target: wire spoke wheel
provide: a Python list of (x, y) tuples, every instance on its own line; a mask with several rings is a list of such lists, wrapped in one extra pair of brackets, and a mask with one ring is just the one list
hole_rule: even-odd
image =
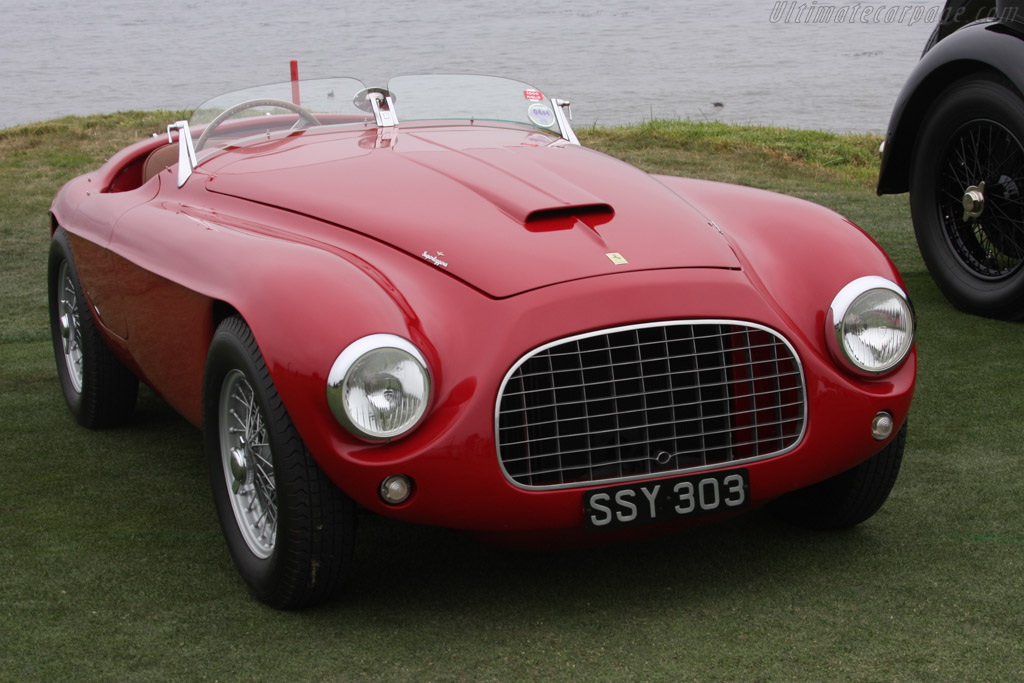
[(219, 424), (222, 466), (232, 508), (239, 529), (246, 544), (254, 555), (264, 559), (271, 556), (276, 542), (278, 509), (274, 466), (268, 437), (265, 417), (260, 409), (253, 389), (243, 372), (236, 369), (228, 373), (222, 386), (219, 405)]
[(923, 260), (936, 285), (953, 305), (967, 313), (1006, 320), (1024, 320), (1024, 142), (1024, 99), (1008, 82), (994, 74), (972, 74), (948, 85), (928, 108), (914, 142), (909, 179), (911, 212), (915, 234)]
[(81, 393), (83, 385), (83, 363), (82, 338), (78, 298), (74, 282), (72, 278), (68, 262), (64, 260), (61, 264), (58, 276), (58, 316), (61, 344), (69, 378), (75, 391)]
[(203, 418), (205, 447), (214, 502), (229, 551), (243, 580), (257, 598), (277, 608), (292, 609), (321, 603), (331, 598), (345, 579), (352, 554), (355, 520), (355, 505), (323, 472), (303, 443), (276, 388), (253, 332), (240, 316), (230, 316), (219, 323), (210, 344), (203, 379)]
[(1011, 131), (995, 121), (973, 120), (960, 127), (950, 139), (939, 174), (939, 191), (937, 196), (944, 235), (952, 251), (963, 266), (979, 278), (994, 280), (1005, 278), (1018, 271), (1024, 261), (1024, 199), (1020, 193), (1024, 188), (1024, 147)]
[(58, 226), (51, 237), (47, 271), (47, 298), (52, 345), (60, 387), (69, 411), (78, 423), (88, 428), (97, 429), (123, 424), (132, 417), (138, 394), (138, 380), (116, 355), (103, 337), (90, 305), (87, 290), (83, 288), (73, 254), (69, 234)]

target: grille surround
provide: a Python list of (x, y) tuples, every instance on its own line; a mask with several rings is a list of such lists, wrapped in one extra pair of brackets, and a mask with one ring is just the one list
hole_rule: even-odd
[[(520, 489), (535, 490), (578, 488), (654, 478), (744, 464), (782, 455), (796, 447), (805, 435), (807, 419), (806, 385), (802, 363), (792, 344), (779, 333), (763, 325), (739, 320), (702, 319), (652, 322), (601, 329), (552, 341), (527, 352), (513, 365), (502, 380), (495, 403), (494, 432), (498, 462), (506, 479)], [(604, 353), (609, 363), (587, 364), (583, 357), (597, 358)], [(671, 353), (669, 348), (690, 345), (691, 353)], [(572, 363), (579, 358), (575, 367), (554, 368), (551, 361)], [(554, 381), (558, 374), (576, 377), (576, 383)], [(623, 363), (611, 354), (628, 355), (635, 350), (636, 357)], [(532, 396), (548, 395), (548, 401), (525, 404)], [(658, 346), (664, 347), (665, 355), (642, 354)], [(546, 363), (550, 370), (534, 372), (535, 363)], [(638, 386), (640, 390), (619, 395), (619, 389)], [(633, 343), (615, 344), (631, 335), (637, 340)], [(700, 441), (700, 448), (678, 447)], [(546, 383), (550, 385), (527, 387), (526, 382)], [(660, 364), (668, 372), (650, 372)], [(595, 445), (595, 438), (615, 441)], [(744, 344), (725, 343), (736, 339), (747, 340)], [(579, 397), (583, 400), (562, 400), (558, 397)], [(616, 378), (616, 371), (632, 375)], [(729, 363), (738, 354), (746, 357)], [(671, 441), (672, 449), (660, 448)]]

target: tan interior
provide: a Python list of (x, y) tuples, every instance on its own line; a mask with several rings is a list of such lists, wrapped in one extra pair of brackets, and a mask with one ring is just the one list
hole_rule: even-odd
[(169, 167), (177, 163), (178, 155), (178, 144), (168, 144), (152, 151), (147, 157), (142, 170), (142, 184), (144, 184), (154, 176)]

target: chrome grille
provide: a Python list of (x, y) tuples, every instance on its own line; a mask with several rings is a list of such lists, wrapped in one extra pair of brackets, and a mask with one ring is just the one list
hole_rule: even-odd
[(522, 488), (560, 488), (649, 477), (762, 459), (793, 449), (803, 435), (806, 411), (802, 369), (793, 349), (780, 335), (762, 326), (737, 321), (705, 320), (642, 324), (599, 331), (557, 341), (534, 350), (514, 365), (500, 388), (496, 410), (496, 439), (500, 462), (508, 479)]

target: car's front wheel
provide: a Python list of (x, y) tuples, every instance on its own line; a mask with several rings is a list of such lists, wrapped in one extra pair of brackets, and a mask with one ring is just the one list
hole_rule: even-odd
[(344, 578), (351, 560), (355, 517), (354, 504), (326, 477), (303, 444), (275, 388), (253, 334), (241, 317), (229, 317), (219, 325), (210, 346), (204, 376), (203, 413), (204, 436), (214, 500), (229, 550), (243, 579), (259, 599), (282, 610), (320, 604), (334, 595)]
[(118, 425), (128, 420), (134, 411), (138, 394), (138, 380), (121, 362), (107, 346), (100, 334), (84, 295), (67, 234), (63, 228), (57, 228), (51, 240), (48, 265), (48, 300), (52, 342), (61, 389), (70, 412), (81, 425), (95, 429)]
[(972, 76), (953, 83), (940, 96), (925, 117), (915, 148), (910, 181), (912, 219), (919, 247), (926, 266), (943, 294), (959, 309), (982, 316), (1007, 319), (1024, 319), (1024, 100), (1006, 84), (992, 77)]
[(873, 516), (887, 499), (898, 476), (905, 446), (907, 427), (905, 422), (896, 437), (877, 454), (850, 470), (814, 485), (787, 494), (769, 504), (768, 509), (777, 517), (797, 526), (819, 530), (834, 530), (851, 528)]

